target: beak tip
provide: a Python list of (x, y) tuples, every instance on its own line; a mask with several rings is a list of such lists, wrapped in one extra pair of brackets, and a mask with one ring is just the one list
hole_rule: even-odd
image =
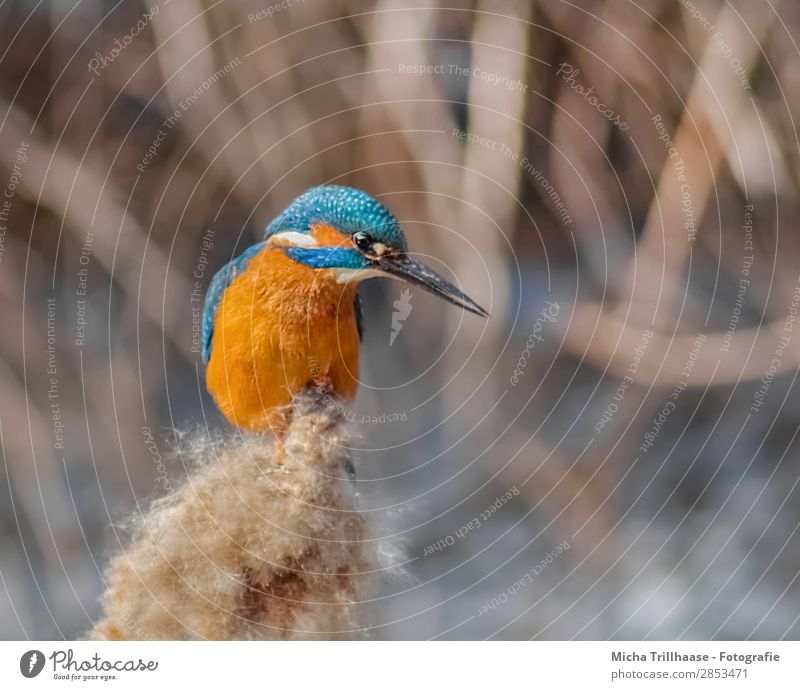
[(476, 315), (487, 319), (491, 316), (490, 312), (485, 309), (479, 305), (475, 304), (470, 306), (462, 305), (465, 310), (470, 312)]
[(464, 309), (484, 318), (488, 318), (491, 316), (490, 312), (481, 306), (465, 295), (462, 296), (465, 298), (465, 302), (461, 305)]
[(379, 268), (391, 277), (399, 278), (417, 285), (460, 307), (465, 310), (485, 318), (490, 318), (490, 313), (441, 276), (424, 265), (406, 256), (401, 256), (391, 260), (383, 259)]

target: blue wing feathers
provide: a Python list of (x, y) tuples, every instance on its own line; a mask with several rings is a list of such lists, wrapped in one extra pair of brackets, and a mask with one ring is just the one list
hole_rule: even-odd
[(264, 243), (258, 243), (245, 250), (242, 254), (226, 264), (215, 274), (210, 283), (205, 298), (202, 321), (202, 362), (207, 365), (210, 358), (212, 347), (214, 322), (217, 308), (225, 291), (235, 278), (244, 271), (250, 259), (258, 253), (264, 247)]

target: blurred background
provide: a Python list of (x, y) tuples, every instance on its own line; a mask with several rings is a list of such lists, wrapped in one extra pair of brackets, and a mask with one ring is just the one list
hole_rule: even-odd
[(98, 616), (104, 566), (125, 539), (117, 526), (186, 475), (174, 430), (225, 428), (205, 389), (197, 328), (203, 294), (215, 270), (256, 240), (275, 215), (306, 188), (325, 182), (359, 186), (387, 204), (402, 222), (413, 249), (493, 313), (485, 322), (418, 291), (374, 280), (362, 286), (366, 312), (361, 392), (350, 413), (359, 435), (358, 488), (382, 548), (403, 548), (406, 576), (386, 573), (372, 635), (383, 639), (797, 638), (800, 633), (800, 468), (797, 463), (800, 272), (799, 206), (800, 4), (705, 0), (435, 2), (413, 9), (398, 1), (267, 0), (13, 1), (0, 4), (0, 288), (4, 326), (0, 332), (0, 638), (75, 638)]

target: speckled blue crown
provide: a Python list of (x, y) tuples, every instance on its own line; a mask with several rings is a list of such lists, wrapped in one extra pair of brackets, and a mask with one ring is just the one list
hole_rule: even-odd
[(271, 222), (265, 232), (265, 239), (278, 232), (291, 230), (309, 233), (312, 223), (325, 223), (347, 234), (362, 230), (368, 232), (378, 241), (403, 251), (407, 249), (406, 240), (395, 217), (385, 206), (363, 191), (349, 187), (334, 185), (326, 185), (310, 189), (295, 199), (292, 204)]

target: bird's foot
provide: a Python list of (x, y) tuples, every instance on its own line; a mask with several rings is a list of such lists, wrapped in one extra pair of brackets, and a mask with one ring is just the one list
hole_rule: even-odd
[(334, 392), (334, 385), (332, 377), (326, 374), (318, 377), (314, 379), (313, 385), (316, 391), (321, 394), (329, 394)]

